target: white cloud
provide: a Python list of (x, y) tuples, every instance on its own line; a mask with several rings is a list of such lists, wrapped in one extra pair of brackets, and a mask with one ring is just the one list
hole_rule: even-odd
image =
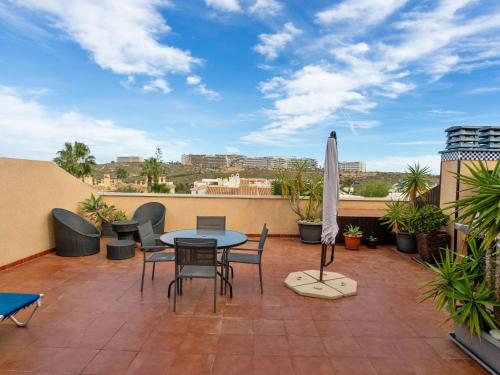
[(260, 43), (253, 47), (253, 50), (265, 56), (268, 60), (272, 60), (276, 58), (283, 49), (297, 36), (301, 34), (301, 30), (297, 28), (290, 21), (284, 25), (283, 29), (279, 32), (274, 34), (259, 34)]
[(439, 174), (440, 170), (440, 165), (441, 159), (440, 155), (432, 154), (424, 154), (422, 155), (415, 155), (409, 156), (397, 155), (393, 155), (366, 161), (367, 169), (368, 171), (395, 172), (402, 172), (406, 171), (408, 165), (412, 165), (418, 163), (422, 166), (428, 166), (433, 174)]
[(186, 78), (186, 83), (189, 85), (196, 85), (200, 83), (201, 81), (201, 77), (195, 75), (191, 75)]
[(443, 145), (444, 147), (445, 142), (441, 140), (442, 141), (414, 141), (396, 142), (392, 142), (389, 144), (396, 145), (414, 146), (429, 145)]
[[(482, 8), (470, 10), (479, 3), (473, 0), (444, 0), (436, 4), (431, 2), (425, 6), (418, 6), (405, 13), (398, 14), (399, 21), (388, 26), (396, 28), (397, 32), (391, 32), (390, 37), (368, 35), (364, 41), (358, 37), (355, 43), (351, 37), (336, 33), (324, 34), (316, 42), (309, 40), (302, 49), (309, 63), (299, 69), (276, 76), (260, 83), (259, 87), (264, 97), (273, 101), (272, 108), (265, 110), (269, 121), (265, 126), (244, 136), (242, 140), (265, 143), (277, 143), (276, 139), (294, 135), (300, 130), (325, 122), (341, 111), (367, 113), (377, 105), (377, 99), (384, 97), (395, 99), (416, 87), (411, 78), (424, 74), (435, 80), (452, 71), (463, 71), (491, 65), (491, 61), (500, 60), (500, 40), (498, 33), (500, 26), (500, 9), (490, 9), (482, 14)], [(381, 1), (353, 1), (347, 0), (334, 7), (335, 12), (329, 14), (330, 20), (349, 19), (348, 7), (370, 6)], [(405, 2), (387, 1), (385, 10), (376, 17), (365, 9), (352, 16), (364, 18), (363, 12), (367, 11), (366, 18), (374, 17), (381, 20)], [(316, 62), (310, 62), (310, 56), (316, 56)]]
[(194, 91), (199, 94), (205, 97), (209, 100), (216, 100), (220, 99), (220, 94), (217, 92), (213, 90), (207, 88), (205, 84), (201, 83), (202, 80), (201, 77), (195, 75), (191, 75), (186, 78), (186, 83), (191, 86), (194, 86)]
[(437, 115), (464, 115), (465, 113), (466, 112), (452, 110), (436, 109), (432, 109), (434, 110), (429, 110), (428, 113), (429, 113)]
[(213, 90), (206, 88), (207, 87), (203, 84), (198, 84), (200, 85), (196, 86), (196, 92), (205, 97), (209, 100), (219, 100), (220, 98), (220, 94), (217, 92)]
[(241, 12), (242, 10), (238, 0), (205, 0), (206, 5), (220, 11), (231, 12)]
[(187, 73), (199, 60), (195, 58), (187, 51), (160, 43), (158, 39), (160, 35), (171, 30), (157, 8), (167, 3), (157, 0), (139, 0), (99, 1), (73, 0), (69, 2), (65, 0), (17, 0), (18, 3), (33, 10), (40, 11), (49, 16), (55, 28), (62, 30), (85, 50), (89, 51), (95, 62), (101, 67), (120, 74), (143, 74), (153, 76), (158, 76), (170, 73)]
[(230, 153), (231, 154), (237, 154), (241, 152), (239, 148), (232, 146), (226, 146), (225, 148), (226, 152)]
[(278, 13), (282, 10), (283, 6), (281, 3), (275, 0), (256, 0), (255, 2), (249, 9), (250, 12), (253, 13), (260, 15), (274, 15)]
[(500, 87), (479, 87), (468, 91), (468, 92), (466, 93), (475, 95), (480, 94), (485, 94), (498, 92), (500, 91)]
[(167, 81), (161, 78), (157, 78), (150, 81), (143, 86), (144, 93), (145, 92), (161, 92), (165, 94), (166, 94), (172, 91)]
[(172, 142), (159, 139), (146, 131), (121, 126), (110, 120), (96, 119), (75, 111), (60, 113), (54, 113), (41, 104), (24, 96), (22, 91), (0, 85), (0, 155), (11, 157), (51, 160), (62, 147), (65, 142), (79, 141), (88, 144), (98, 161), (105, 161), (114, 160), (117, 155), (127, 155), (132, 154), (147, 157), (152, 156), (157, 145), (163, 148), (165, 159), (178, 159), (182, 153), (185, 145), (178, 143), (172, 148)]
[(326, 24), (332, 24), (340, 22), (355, 22), (357, 28), (372, 25), (381, 22), (399, 8), (405, 4), (407, 0), (346, 0), (331, 7), (316, 13), (316, 19), (319, 23)]

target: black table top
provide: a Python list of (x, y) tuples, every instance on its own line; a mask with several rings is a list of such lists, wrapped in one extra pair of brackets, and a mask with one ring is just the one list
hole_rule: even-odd
[(140, 223), (136, 220), (123, 220), (119, 221), (114, 221), (110, 224), (118, 226), (123, 225), (123, 226), (128, 225), (137, 225)]
[(248, 239), (246, 235), (236, 231), (227, 230), (190, 229), (173, 231), (160, 236), (160, 240), (166, 244), (174, 247), (174, 238), (206, 238), (217, 239), (217, 244), (218, 248), (228, 248), (238, 246), (245, 243)]

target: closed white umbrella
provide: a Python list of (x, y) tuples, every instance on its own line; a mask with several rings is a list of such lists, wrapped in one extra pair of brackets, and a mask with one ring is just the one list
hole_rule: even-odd
[(336, 134), (333, 131), (328, 139), (325, 153), (324, 172), (323, 205), (323, 220), (321, 240), (323, 244), (328, 245), (335, 245), (335, 238), (339, 230), (337, 219), (339, 196), (339, 182), (338, 159)]

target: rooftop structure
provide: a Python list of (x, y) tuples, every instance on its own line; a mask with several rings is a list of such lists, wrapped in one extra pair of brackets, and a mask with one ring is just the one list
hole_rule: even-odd
[(473, 126), (463, 125), (461, 126), (456, 126), (446, 129), (447, 135), (446, 150), (477, 150), (481, 151), (486, 150), (500, 150), (500, 126)]

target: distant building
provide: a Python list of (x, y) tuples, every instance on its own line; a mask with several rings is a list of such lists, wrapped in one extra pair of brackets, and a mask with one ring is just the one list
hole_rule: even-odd
[(366, 166), (365, 162), (357, 161), (353, 162), (339, 162), (339, 172), (344, 173), (362, 173), (366, 172)]
[(143, 161), (144, 160), (140, 157), (138, 156), (118, 156), (116, 160), (117, 163), (139, 163)]
[(299, 164), (305, 163), (308, 167), (313, 168), (317, 168), (317, 160), (310, 158), (284, 157), (273, 156), (267, 156), (263, 157), (246, 157), (242, 159), (237, 161), (236, 164), (245, 167), (275, 169), (283, 168), (284, 169), (291, 169), (295, 167)]
[(234, 161), (244, 157), (241, 155), (226, 155), (218, 154), (214, 155), (196, 154), (184, 154), (181, 158), (181, 164), (186, 165), (195, 166), (210, 169), (217, 169), (230, 167)]
[(200, 181), (195, 181), (190, 194), (197, 195), (254, 195), (258, 196), (267, 195), (272, 195), (272, 186), (270, 180), (261, 178), (240, 178), (238, 173), (225, 179), (203, 179)]
[(201, 167), (211, 169), (227, 168), (233, 166), (237, 166), (255, 168), (275, 169), (282, 168), (288, 169), (293, 168), (300, 163), (306, 163), (309, 168), (317, 168), (317, 160), (310, 158), (284, 157), (275, 156), (255, 157), (248, 157), (241, 155), (220, 155), (188, 154), (182, 156), (181, 160), (182, 164)]

